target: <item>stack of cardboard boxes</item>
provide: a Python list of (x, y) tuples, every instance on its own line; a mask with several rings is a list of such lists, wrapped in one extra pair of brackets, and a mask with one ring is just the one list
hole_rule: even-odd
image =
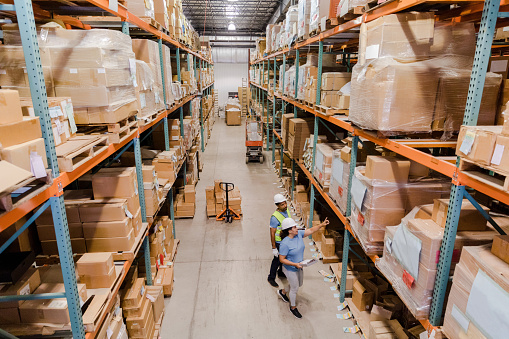
[[(0, 296), (32, 294), (41, 285), (41, 279), (39, 270), (31, 266), (25, 273), (11, 284), (6, 284), (0, 285)], [(23, 301), (14, 301), (12, 302), (4, 302), (0, 303), (0, 324), (20, 324), (21, 322), (19, 308), (23, 303)]]
[(107, 288), (111, 288), (117, 277), (112, 253), (104, 252), (98, 252), (96, 253), (85, 253), (76, 263), (76, 269), (79, 276), (80, 282), (85, 284), (88, 289)]
[(141, 338), (145, 339), (152, 338), (155, 330), (155, 322), (153, 310), (151, 302), (147, 296), (147, 289), (145, 285), (145, 278), (138, 278), (130, 289), (126, 293), (122, 301), (122, 305), (123, 313), (126, 318), (126, 325), (130, 338)]
[[(0, 142), (2, 146), (0, 149), (0, 155), (2, 159), (7, 161), (14, 165), (27, 171), (32, 172), (32, 164), (37, 164), (44, 174), (47, 166), (44, 139), (42, 139), (41, 129), (38, 117), (32, 116), (23, 117), (18, 91), (3, 89), (0, 92)], [(35, 151), (36, 155), (30, 155)]]
[(158, 174), (154, 165), (143, 165), (142, 168), (144, 188), (146, 215), (153, 217), (157, 212), (159, 208), (160, 203), (164, 200), (163, 191), (163, 187), (159, 185)]
[(333, 154), (334, 152), (342, 149), (344, 145), (337, 143), (320, 143), (316, 145), (315, 166), (313, 170), (314, 176), (323, 187), (324, 191), (328, 192), (331, 180)]
[(296, 159), (300, 159), (304, 152), (304, 147), (306, 139), (310, 135), (313, 128), (313, 119), (291, 118), (288, 122), (288, 150), (292, 158)]
[(194, 217), (196, 205), (196, 194), (194, 185), (185, 185), (184, 189), (182, 193), (177, 194), (176, 200), (174, 204), (175, 208), (175, 216), (184, 218), (189, 217)]
[(227, 102), (225, 107), (226, 117), (226, 124), (230, 126), (233, 125), (240, 125), (241, 123), (241, 105), (238, 99), (234, 99), (230, 98)]
[[(377, 265), (380, 270), (389, 280), (395, 290), (416, 318), (421, 319), (428, 316), (436, 277), (438, 256), (444, 235), (444, 230), (449, 200), (436, 199), (433, 205), (425, 205), (417, 207), (402, 220), (400, 225), (386, 228), (383, 257)], [(491, 243), (493, 238), (497, 233), (487, 226), (487, 220), (465, 199), (461, 209), (451, 266), (451, 272), (457, 270), (457, 264), (464, 246), (480, 245)], [(484, 207), (485, 211), (490, 211)]]
[(337, 72), (322, 73), (321, 96), (321, 105), (323, 106), (335, 108), (340, 109), (348, 109), (349, 107), (350, 98), (349, 95), (344, 95), (339, 91), (351, 80), (351, 73)]
[(367, 156), (366, 167), (357, 167), (352, 182), (351, 196), (353, 201), (351, 224), (353, 230), (358, 237), (363, 248), (367, 254), (381, 254), (383, 250), (385, 227), (398, 225), (403, 217), (416, 206), (432, 203), (434, 199), (446, 198), (450, 193), (450, 184), (447, 180), (428, 178), (428, 168), (417, 166), (412, 166), (410, 161), (391, 157)]

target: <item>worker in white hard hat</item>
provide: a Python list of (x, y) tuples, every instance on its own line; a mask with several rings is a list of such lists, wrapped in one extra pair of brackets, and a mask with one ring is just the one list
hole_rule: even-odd
[(304, 250), (305, 246), (303, 238), (313, 234), (321, 228), (329, 224), (329, 222), (327, 218), (321, 223), (311, 228), (300, 230), (297, 229), (297, 223), (291, 218), (287, 218), (282, 221), (281, 229), (282, 227), (281, 236), (282, 240), (280, 244), (279, 259), (283, 266), (283, 271), (285, 274), (289, 284), (288, 290), (289, 292), (289, 299), (285, 289), (278, 290), (279, 296), (286, 302), (290, 302), (290, 312), (297, 318), (303, 318), (296, 306), (296, 298), (299, 287), (303, 285), (303, 271), (300, 263), (304, 260)]
[(273, 258), (270, 269), (270, 272), (268, 276), (268, 281), (271, 286), (278, 288), (279, 286), (275, 280), (277, 273), (280, 278), (284, 278), (284, 274), (282, 270), (282, 265), (279, 260), (279, 245), (281, 241), (280, 233), (281, 231), (281, 222), (286, 218), (291, 218), (290, 212), (288, 208), (286, 198), (281, 194), (276, 194), (274, 197), (274, 202), (276, 206), (276, 211), (271, 215), (270, 222), (270, 235), (272, 248)]

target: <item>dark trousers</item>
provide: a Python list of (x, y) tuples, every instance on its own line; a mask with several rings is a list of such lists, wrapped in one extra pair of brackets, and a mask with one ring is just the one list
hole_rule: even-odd
[[(279, 256), (275, 257), (274, 256), (271, 264), (270, 271), (270, 272), (268, 276), (268, 280), (275, 280), (277, 272), (283, 273), (282, 272), (282, 265), (279, 259)], [(279, 252), (280, 244), (281, 243), (276, 243), (276, 247)]]

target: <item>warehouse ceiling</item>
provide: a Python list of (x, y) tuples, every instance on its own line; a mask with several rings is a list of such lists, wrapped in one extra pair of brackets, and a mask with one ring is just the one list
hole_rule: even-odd
[[(270, 19), (280, 4), (280, 0), (227, 0), (183, 0), (183, 10), (187, 18), (200, 35), (218, 35), (255, 36), (265, 33), (265, 29)], [(227, 30), (230, 23), (235, 24), (235, 30)]]

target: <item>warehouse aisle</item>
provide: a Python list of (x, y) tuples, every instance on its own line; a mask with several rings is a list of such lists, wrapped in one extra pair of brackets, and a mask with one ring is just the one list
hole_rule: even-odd
[[(340, 320), (336, 318), (337, 308), (339, 301), (331, 290), (332, 283), (326, 282), (317, 270), (323, 269), (329, 271), (328, 266), (320, 263), (306, 269), (304, 275), (304, 283), (298, 294), (298, 307), (304, 318), (296, 319), (289, 311), (289, 306), (277, 297), (276, 290), (267, 283), (267, 276), (272, 257), (268, 221), (274, 210), (273, 195), (280, 192), (279, 183), (270, 163), (270, 154), (266, 152), (266, 160), (264, 164), (253, 163), (245, 165), (244, 125), (236, 127), (225, 125), (224, 119), (218, 119), (214, 126), (211, 138), (203, 156), (204, 168), (196, 189), (196, 213), (194, 219), (181, 219), (176, 221), (176, 235), (180, 240), (175, 266), (175, 280), (173, 297), (165, 299), (166, 307), (161, 332), (162, 338), (297, 338), (357, 337), (352, 334), (343, 334), (343, 326), (352, 326), (352, 320)], [(205, 186), (213, 186), (214, 178), (232, 182), (241, 190), (244, 218), (231, 224), (227, 224), (206, 218)], [(307, 240), (304, 258), (312, 258)]]

